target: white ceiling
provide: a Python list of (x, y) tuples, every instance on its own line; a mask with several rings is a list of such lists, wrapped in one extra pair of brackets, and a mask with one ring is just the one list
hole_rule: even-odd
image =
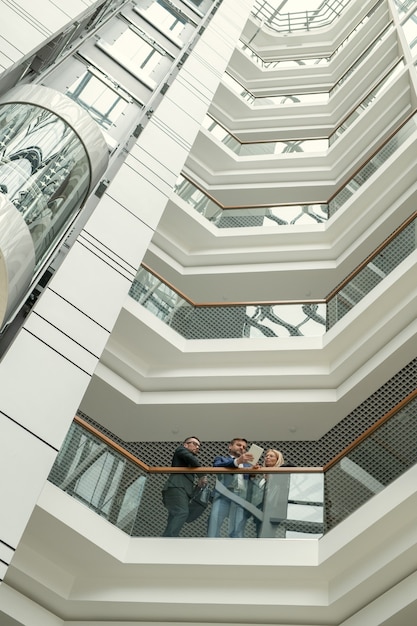
[(415, 253), (408, 260), (408, 267), (388, 275), (383, 285), (360, 303), (323, 337), (283, 337), (254, 339), (186, 340), (129, 297), (80, 406), (82, 411), (126, 441), (178, 441), (182, 435), (197, 430), (202, 440), (223, 441), (243, 430), (251, 440), (306, 440), (319, 438), (414, 358), (417, 333), (417, 287), (414, 281), (417, 258)]

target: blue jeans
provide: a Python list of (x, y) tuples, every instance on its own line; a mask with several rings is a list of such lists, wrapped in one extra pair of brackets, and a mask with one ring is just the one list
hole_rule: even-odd
[(244, 531), (247, 518), (245, 510), (240, 506), (222, 495), (216, 494), (213, 501), (208, 526), (208, 537), (221, 537), (221, 528), (225, 519), (228, 518), (228, 537), (233, 538), (242, 538), (244, 534)]

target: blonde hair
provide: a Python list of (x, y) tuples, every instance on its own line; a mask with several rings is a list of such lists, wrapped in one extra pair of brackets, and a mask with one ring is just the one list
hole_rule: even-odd
[(277, 460), (276, 464), (274, 465), (278, 467), (283, 465), (285, 461), (284, 460), (283, 454), (279, 450), (270, 448), (266, 450), (265, 455), (269, 453), (267, 452), (271, 452), (276, 456)]

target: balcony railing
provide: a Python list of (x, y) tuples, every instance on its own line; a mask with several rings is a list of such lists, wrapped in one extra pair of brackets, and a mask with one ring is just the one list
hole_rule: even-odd
[(279, 60), (265, 61), (253, 50), (252, 50), (248, 44), (243, 41), (239, 42), (239, 46), (245, 54), (264, 69), (271, 70), (281, 68), (320, 65), (327, 65), (355, 37), (366, 24), (369, 27), (368, 21), (375, 13), (379, 7), (383, 5), (384, 0), (379, 0), (368, 13), (355, 27), (336, 49), (332, 53), (330, 56), (325, 57), (286, 59)]
[(172, 287), (162, 281), (160, 277), (150, 272), (146, 267), (142, 266), (133, 282), (129, 292), (130, 296), (170, 327), (187, 339), (251, 338), (258, 337), (301, 336), (318, 336), (323, 334), (326, 328), (325, 303), (283, 303), (212, 305), (199, 306), (192, 303)]
[[(330, 136), (325, 138), (266, 140), (259, 142), (242, 142), (207, 113), (202, 125), (211, 135), (223, 143), (227, 148), (240, 157), (261, 155), (265, 156), (270, 155), (319, 152), (324, 153), (328, 150), (329, 146), (334, 144), (337, 140), (380, 95), (384, 90), (400, 73), (404, 67), (404, 63), (401, 59), (380, 82), (333, 132)], [(282, 103), (287, 100), (292, 103), (301, 102), (303, 98), (310, 102), (314, 102), (320, 94), (304, 94), (300, 96), (281, 96), (270, 99), (271, 102), (276, 100)]]
[(417, 249), (417, 213), (415, 213), (396, 231), (348, 277), (323, 300), (296, 302), (275, 302), (220, 304), (196, 304), (182, 294), (145, 266), (141, 267), (129, 291), (130, 296), (178, 333), (188, 339), (253, 338), (266, 338), (312, 336), (320, 336), (332, 327), (366, 296), (403, 261)]
[(230, 150), (235, 154), (241, 157), (262, 156), (292, 154), (297, 153), (326, 152), (329, 146), (329, 138), (299, 139), (274, 141), (252, 142), (242, 143), (233, 135), (211, 117), (207, 114), (203, 122), (203, 127), (214, 137), (220, 141)]
[[(265, 105), (279, 105), (310, 104), (327, 103), (339, 89), (374, 52), (390, 37), (394, 30), (392, 22), (382, 30), (382, 31), (366, 49), (332, 86), (329, 91), (322, 92), (283, 94), (277, 95), (269, 94), (271, 95), (256, 96), (244, 87), (233, 77), (227, 72), (224, 77), (224, 83), (227, 85), (244, 100), (248, 102), (255, 107)], [(400, 59), (397, 54), (397, 61)]]
[[(417, 390), (415, 390), (324, 467), (306, 468), (297, 467), (263, 468), (255, 471), (229, 470), (208, 467), (191, 470), (194, 474), (207, 476), (209, 488), (227, 498), (244, 511), (244, 537), (292, 538), (296, 537), (317, 538), (330, 530), (417, 463)], [(152, 467), (140, 461), (112, 438), (105, 435), (78, 416), (72, 425), (49, 476), (49, 481), (131, 536), (140, 537), (157, 537), (163, 535), (167, 517), (162, 501), (162, 491), (169, 475), (191, 473), (186, 468)], [(183, 527), (180, 535), (191, 537), (206, 537), (211, 507), (210, 501), (207, 506), (196, 507), (195, 518)], [(239, 494), (225, 492), (220, 476), (243, 473), (246, 486)], [(222, 527), (219, 536), (228, 537), (226, 522)]]
[(272, 4), (266, 0), (257, 0), (252, 12), (255, 17), (261, 20), (262, 23), (266, 23), (269, 27), (278, 32), (283, 32), (304, 31), (324, 27), (329, 25), (340, 16), (344, 8), (349, 4), (350, 0), (328, 0), (321, 3), (316, 9), (289, 13), (281, 13), (277, 12), (276, 5)]
[[(373, 177), (389, 158), (395, 154), (415, 132), (417, 128), (417, 115), (415, 112), (362, 166), (337, 192), (327, 203), (280, 205), (264, 207), (244, 207), (226, 208), (222, 206), (190, 180), (181, 175), (174, 188), (174, 192), (190, 206), (209, 221), (219, 228), (270, 228), (274, 227), (318, 223), (326, 221), (331, 217), (366, 183)], [(360, 112), (355, 110), (354, 115), (346, 120), (335, 133), (342, 134)], [(368, 104), (364, 103), (364, 109)]]
[(303, 225), (326, 222), (328, 218), (328, 204), (303, 204), (249, 207), (224, 208), (190, 180), (180, 175), (173, 191), (193, 209), (208, 221), (218, 228), (275, 228), (279, 226)]

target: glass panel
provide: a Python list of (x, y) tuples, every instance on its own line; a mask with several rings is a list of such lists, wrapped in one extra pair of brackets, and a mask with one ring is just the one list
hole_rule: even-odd
[(282, 337), (299, 336), (319, 336), (323, 334), (337, 322), (409, 255), (416, 249), (416, 220), (414, 220), (388, 244), (327, 303), (327, 311), (324, 303), (291, 304), (291, 303), (252, 305), (248, 304), (234, 305), (193, 306), (167, 285), (142, 267), (132, 284), (129, 295), (184, 337), (190, 339)]
[(417, 398), (411, 401), (396, 414), (350, 452), (335, 465), (325, 473), (326, 530), (330, 530), (367, 501), (411, 467), (417, 462)]
[(416, 220), (414, 220), (405, 228), (376, 256), (357, 274), (328, 302), (327, 314), (329, 329), (347, 313), (406, 258), (417, 248), (416, 239)]
[[(211, 467), (186, 471), (192, 476), (191, 483), (197, 484), (199, 478), (206, 477), (208, 499), (200, 500), (201, 490), (190, 488), (189, 498), (181, 501), (180, 510), (187, 509), (178, 531), (180, 537), (236, 536), (236, 532), (246, 538), (318, 538), (343, 520), (417, 463), (417, 398), (414, 397), (394, 415), (343, 457), (324, 474), (320, 472), (295, 471), (290, 468), (259, 470), (255, 472), (216, 470)], [(153, 473), (147, 471), (77, 423), (73, 423), (52, 468), (48, 480), (61, 489), (131, 536), (156, 537), (166, 535), (169, 501), (166, 492), (172, 483), (170, 477), (186, 474)]]
[(417, 0), (394, 0), (394, 2), (400, 16), (402, 16), (406, 14), (417, 2)]
[(403, 25), (404, 34), (411, 50), (416, 46), (417, 42), (417, 9), (406, 21)]
[(329, 146), (328, 139), (293, 140), (279, 141), (270, 141), (247, 143), (242, 143), (232, 135), (224, 128), (213, 119), (207, 115), (203, 121), (203, 127), (207, 129), (213, 136), (224, 144), (233, 152), (239, 156), (272, 155), (306, 152), (304, 153), (315, 152), (323, 152), (327, 150)]
[(367, 182), (370, 177), (395, 153), (416, 130), (416, 117), (414, 116), (400, 128), (398, 132), (385, 144), (382, 147), (372, 159), (365, 164), (357, 175), (353, 178), (333, 197), (329, 203), (329, 217), (333, 216), (336, 211), (340, 209), (349, 199), (363, 184)]
[(195, 306), (189, 303), (173, 290), (145, 269), (141, 267), (128, 294), (177, 332), (187, 339), (244, 338), (303, 336), (320, 336), (326, 331), (325, 304), (274, 304), (258, 306), (247, 305)]
[(86, 195), (90, 180), (89, 162), (83, 146), (78, 137), (66, 123), (51, 112), (38, 107), (26, 104), (13, 104), (0, 107), (0, 192), (6, 195), (22, 215), (30, 231), (34, 243), (37, 265), (41, 262), (51, 245), (63, 231), (74, 213), (80, 206)]
[(118, 119), (124, 112), (129, 102), (127, 95), (124, 99), (119, 93), (101, 80), (90, 71), (86, 70), (67, 90), (66, 95), (75, 101), (81, 106), (106, 130), (116, 123)]
[(345, 82), (358, 68), (371, 54), (378, 46), (380, 46), (387, 32), (394, 30), (391, 23), (376, 40), (370, 44), (366, 50), (361, 54), (351, 66), (347, 72), (337, 81), (330, 91), (330, 96), (333, 96), (336, 92)]
[(328, 102), (330, 96), (328, 92), (288, 95), (272, 95), (260, 97), (256, 97), (246, 90), (233, 78), (226, 72), (223, 77), (223, 82), (228, 86), (243, 99), (249, 102), (255, 106), (282, 105), (307, 104), (322, 104)]
[(324, 483), (323, 474), (303, 473), (297, 474), (270, 474), (266, 479), (263, 507), (262, 523), (258, 537), (304, 537), (315, 538), (323, 535), (324, 523)]
[[(323, 474), (258, 473), (217, 471), (206, 467), (198, 472), (187, 470), (187, 496), (184, 500), (178, 496), (176, 487), (185, 474), (151, 473), (144, 471), (132, 460), (124, 456), (77, 423), (73, 423), (47, 480), (131, 536), (169, 536), (200, 537), (226, 537), (287, 536), (291, 532), (302, 533), (304, 537), (317, 537), (323, 524)], [(171, 516), (171, 524), (167, 526), (171, 505), (176, 505), (176, 514)], [(203, 489), (196, 487), (201, 477), (208, 486)], [(177, 517), (184, 510), (187, 514), (179, 522)], [(281, 532), (282, 523), (286, 532)]]
[(96, 45), (134, 76), (140, 79), (144, 75), (149, 78), (156, 69), (164, 55), (130, 28), (126, 26), (126, 30), (113, 41), (109, 43), (100, 38)]
[(322, 223), (328, 220), (328, 204), (296, 205), (285, 205), (273, 207), (251, 207), (239, 209), (223, 209), (207, 196), (191, 182), (180, 175), (174, 190), (185, 202), (205, 218), (219, 228), (236, 228), (251, 227), (274, 228), (285, 225)]
[(184, 29), (187, 22), (186, 18), (178, 13), (173, 6), (171, 6), (163, 0), (156, 0), (150, 3), (148, 7), (140, 8), (135, 7), (136, 11), (146, 16), (146, 19), (157, 26), (160, 30), (170, 34), (174, 38), (179, 39)]
[(339, 138), (374, 101), (384, 90), (387, 86), (393, 82), (394, 78), (396, 78), (404, 67), (404, 62), (402, 61), (397, 64), (381, 82), (361, 103), (338, 128), (334, 132), (329, 139), (330, 146)]
[(51, 482), (87, 506), (119, 528), (130, 534), (134, 525), (146, 482), (146, 473), (141, 470), (139, 466), (132, 462), (77, 424), (73, 423), (51, 471), (49, 478)]

